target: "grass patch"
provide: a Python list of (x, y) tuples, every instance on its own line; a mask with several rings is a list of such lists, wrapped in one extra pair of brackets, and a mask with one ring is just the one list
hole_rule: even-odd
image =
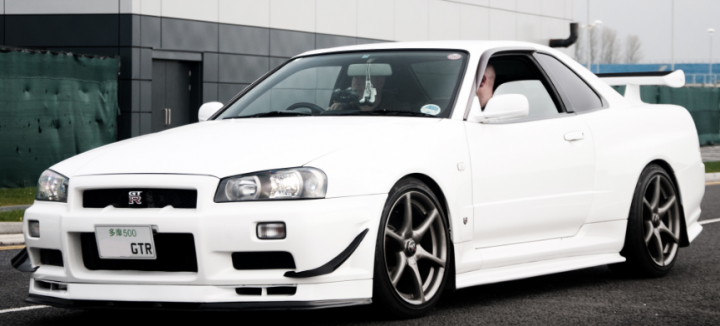
[(0, 222), (21, 222), (23, 219), (23, 217), (25, 210), (13, 210), (15, 211), (4, 212), (0, 212)]
[(704, 162), (705, 168), (705, 172), (708, 173), (716, 173), (720, 172), (720, 161), (715, 161), (717, 162)]
[(36, 189), (35, 187), (29, 187), (27, 188), (8, 188), (0, 189), (0, 206), (27, 205), (31, 205), (34, 200)]

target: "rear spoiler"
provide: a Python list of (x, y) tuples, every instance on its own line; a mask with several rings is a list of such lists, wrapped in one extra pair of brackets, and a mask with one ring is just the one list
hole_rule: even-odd
[(617, 86), (626, 85), (625, 98), (629, 101), (635, 103), (641, 103), (639, 86), (644, 85), (662, 85), (677, 88), (684, 86), (685, 82), (685, 76), (682, 70), (674, 71), (652, 72), (617, 73), (596, 74), (601, 80), (612, 86)]

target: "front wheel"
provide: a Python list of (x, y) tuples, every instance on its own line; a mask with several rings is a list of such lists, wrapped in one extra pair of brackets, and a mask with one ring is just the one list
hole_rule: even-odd
[(681, 232), (681, 216), (679, 200), (674, 183), (665, 170), (659, 166), (652, 164), (644, 170), (637, 184), (629, 216), (625, 243), (621, 253), (628, 260), (624, 263), (611, 265), (611, 269), (615, 272), (626, 275), (645, 277), (657, 277), (667, 275), (677, 259)]
[(404, 318), (421, 316), (427, 313), (438, 301), (446, 282), (451, 259), (449, 239), (444, 215), (433, 192), (419, 180), (409, 178), (399, 181), (390, 192), (382, 217), (377, 239), (374, 272), (374, 301), (394, 315)]

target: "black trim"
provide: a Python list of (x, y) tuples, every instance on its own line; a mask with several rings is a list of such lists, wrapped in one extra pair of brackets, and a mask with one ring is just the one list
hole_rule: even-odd
[(56, 249), (40, 249), (40, 258), (41, 264), (46, 265), (51, 265), (63, 267), (64, 263), (61, 251)]
[(27, 248), (23, 248), (14, 258), (11, 259), (11, 266), (16, 269), (22, 272), (35, 272), (39, 266), (33, 267), (28, 254)]
[(372, 304), (372, 299), (349, 299), (333, 300), (299, 301), (257, 302), (220, 302), (216, 303), (184, 302), (155, 302), (121, 301), (77, 300), (70, 300), (47, 296), (33, 294), (29, 294), (25, 302), (36, 304), (47, 305), (60, 308), (83, 309), (114, 309), (137, 310), (164, 310), (177, 311), (198, 310), (221, 311), (276, 310), (310, 310)]
[(369, 230), (367, 228), (359, 234), (350, 244), (347, 248), (334, 258), (327, 263), (315, 269), (298, 272), (293, 271), (289, 271), (284, 274), (285, 277), (296, 278), (305, 278), (317, 276), (332, 273), (348, 259), (357, 248), (362, 241)]
[(616, 73), (600, 73), (595, 75), (600, 78), (617, 77), (660, 77), (668, 75), (675, 71), (651, 71), (649, 72), (638, 72)]
[(295, 269), (296, 267), (292, 254), (284, 251), (261, 251), (259, 252), (233, 252), (231, 256), (233, 267), (237, 270), (256, 270), (279, 269)]

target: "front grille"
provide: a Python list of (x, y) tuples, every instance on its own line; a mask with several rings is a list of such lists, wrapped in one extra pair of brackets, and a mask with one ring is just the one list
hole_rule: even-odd
[(64, 266), (61, 250), (51, 249), (40, 249), (40, 258), (41, 264), (45, 265)]
[(110, 259), (101, 259), (98, 250), (95, 233), (81, 233), (81, 243), (84, 266), (89, 270), (125, 270), (148, 271), (177, 272), (198, 272), (196, 253), (193, 235), (188, 233), (154, 233), (153, 238), (156, 250), (156, 260)]
[[(104, 208), (108, 206), (112, 206), (118, 208), (162, 208), (169, 205), (175, 208), (186, 209), (194, 209), (197, 205), (197, 190), (168, 189), (128, 188), (123, 189), (103, 189), (85, 190), (83, 193), (83, 207), (88, 208)], [(131, 198), (130, 192), (139, 193), (138, 198)]]
[(291, 253), (278, 251), (276, 252), (269, 251), (265, 252), (235, 252), (231, 255), (234, 268), (238, 270), (251, 270), (274, 269), (295, 269), (294, 259)]

